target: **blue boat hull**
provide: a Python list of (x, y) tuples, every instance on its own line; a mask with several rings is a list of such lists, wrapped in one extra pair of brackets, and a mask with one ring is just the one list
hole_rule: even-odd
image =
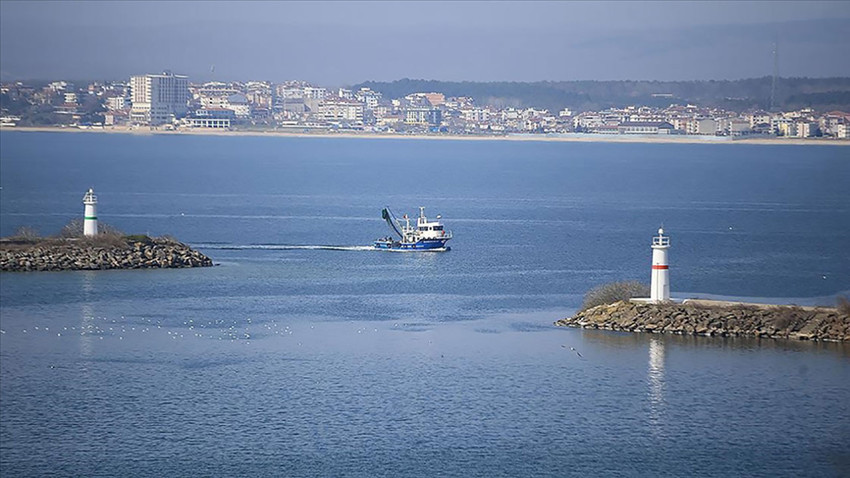
[(376, 249), (391, 250), (418, 251), (446, 251), (451, 249), (446, 245), (447, 239), (427, 239), (414, 242), (414, 243), (395, 241), (375, 241), (374, 246)]

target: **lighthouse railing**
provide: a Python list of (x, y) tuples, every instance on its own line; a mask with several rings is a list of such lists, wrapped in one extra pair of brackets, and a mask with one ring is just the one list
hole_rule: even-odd
[(667, 236), (655, 236), (652, 241), (652, 245), (655, 246), (669, 246), (670, 244), (670, 238)]

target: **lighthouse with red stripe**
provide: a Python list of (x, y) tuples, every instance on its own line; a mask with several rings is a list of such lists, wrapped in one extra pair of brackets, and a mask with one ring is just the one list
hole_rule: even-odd
[(667, 252), (670, 246), (669, 236), (664, 236), (663, 228), (659, 228), (658, 232), (658, 236), (654, 236), (652, 240), (652, 264), (651, 287), (650, 301), (654, 303), (670, 301), (669, 269)]

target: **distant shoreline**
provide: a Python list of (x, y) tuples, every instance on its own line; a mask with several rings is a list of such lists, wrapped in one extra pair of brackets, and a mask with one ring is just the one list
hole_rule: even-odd
[(761, 145), (786, 145), (809, 146), (815, 145), (838, 146), (850, 146), (850, 140), (813, 138), (757, 138), (735, 139), (727, 137), (684, 135), (659, 135), (655, 136), (635, 135), (567, 134), (550, 135), (546, 134), (513, 134), (501, 136), (471, 135), (420, 134), (362, 133), (347, 132), (343, 133), (323, 132), (309, 133), (281, 130), (259, 130), (255, 131), (239, 130), (166, 130), (134, 129), (123, 127), (108, 127), (101, 129), (83, 129), (72, 127), (0, 127), (0, 131), (90, 133), (125, 134), (145, 136), (152, 135), (238, 136), (275, 137), (387, 139), (449, 140), (490, 141), (520, 141), (628, 143), (683, 144), (712, 144), (725, 145), (738, 144)]

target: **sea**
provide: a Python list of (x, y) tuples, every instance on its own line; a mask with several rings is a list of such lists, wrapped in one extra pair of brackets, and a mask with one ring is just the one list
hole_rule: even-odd
[[(650, 281), (651, 238), (661, 226), (672, 241), (669, 252), (671, 295), (805, 305), (834, 305), (838, 296), (850, 295), (850, 147), (822, 145), (687, 144), (147, 134), (116, 134), (0, 131), (0, 235), (9, 237), (25, 226), (49, 237), (83, 214), (82, 195), (94, 187), (100, 223), (130, 234), (174, 237), (213, 258), (214, 268), (0, 273), (0, 474), (11, 477), (74, 476), (496, 477), (565, 476), (850, 476), (850, 344), (636, 334), (554, 327), (553, 322), (578, 311), (589, 288), (616, 280)], [(372, 250), (372, 241), (391, 232), (380, 216), (384, 206), (401, 216), (438, 215), (454, 236), (446, 253), (401, 253)]]

